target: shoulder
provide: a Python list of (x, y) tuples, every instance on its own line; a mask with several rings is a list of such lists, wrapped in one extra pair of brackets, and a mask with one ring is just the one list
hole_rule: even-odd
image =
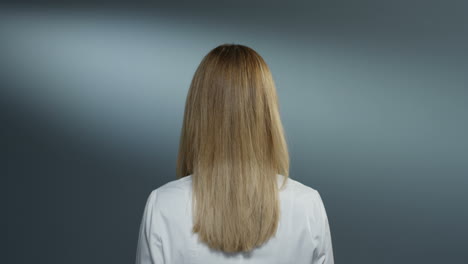
[(192, 186), (191, 185), (191, 175), (174, 180), (170, 181), (153, 190), (153, 192), (155, 192), (159, 194), (168, 194), (176, 192), (180, 192), (187, 191), (188, 187)]
[(291, 185), (296, 197), (306, 198), (309, 197), (313, 199), (317, 199), (319, 195), (319, 194), (318, 190), (303, 183), (297, 180), (293, 179), (289, 179), (289, 181)]
[(291, 179), (291, 183), (294, 194), (295, 199), (294, 203), (298, 205), (306, 212), (307, 212), (312, 221), (319, 220), (322, 216), (324, 208), (323, 202), (320, 194), (318, 190), (314, 188), (300, 182), (296, 180)]
[(181, 178), (168, 182), (151, 191), (148, 197), (147, 202), (150, 206), (155, 207), (159, 210), (158, 211), (164, 210), (164, 207), (175, 205), (177, 202), (184, 201), (188, 198), (188, 193), (191, 187), (191, 176), (186, 176)]

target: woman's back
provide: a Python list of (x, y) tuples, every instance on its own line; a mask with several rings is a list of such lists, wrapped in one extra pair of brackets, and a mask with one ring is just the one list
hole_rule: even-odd
[[(136, 264), (191, 263), (209, 264), (230, 263), (254, 263), (258, 264), (291, 263), (299, 264), (304, 263), (323, 263), (330, 264), (334, 263), (329, 224), (324, 205), (318, 191), (288, 177), (285, 188), (279, 190), (280, 206), (281, 213), (278, 228), (275, 236), (262, 245), (249, 252), (233, 253), (227, 253), (209, 248), (206, 244), (199, 241), (197, 233), (192, 233), (192, 174), (180, 179), (172, 181), (152, 191), (148, 198), (141, 223), (137, 249)], [(277, 173), (278, 187), (283, 182), (284, 176)]]

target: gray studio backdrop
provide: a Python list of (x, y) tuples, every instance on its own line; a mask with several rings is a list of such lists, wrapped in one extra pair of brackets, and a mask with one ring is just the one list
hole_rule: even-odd
[(250, 46), (261, 54), (272, 69), (280, 100), (280, 110), (291, 154), (291, 177), (318, 190), (322, 195), (330, 221), (336, 263), (350, 264), (401, 263), (466, 263), (468, 182), (468, 106), (467, 5), (456, 1), (343, 1), (313, 1), (303, 4), (229, 2), (221, 6), (215, 3), (169, 4), (138, 9), (114, 8), (46, 8), (20, 7), (0, 9), (0, 65), (2, 113), (5, 117), (2, 126), (6, 139), (4, 162), (7, 181), (7, 263), (130, 263), (134, 261), (138, 231), (145, 201), (150, 191), (175, 178), (176, 157), (186, 95), (195, 69), (208, 51), (222, 43), (236, 43)]

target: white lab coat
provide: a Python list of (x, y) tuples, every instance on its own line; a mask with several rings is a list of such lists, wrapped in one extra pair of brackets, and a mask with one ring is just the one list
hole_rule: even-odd
[[(286, 189), (280, 191), (281, 215), (276, 235), (261, 246), (249, 253), (228, 253), (213, 250), (197, 240), (197, 234), (192, 233), (191, 187), (192, 175), (167, 183), (152, 191), (147, 200), (140, 226), (136, 254), (136, 264), (181, 264), (185, 263), (202, 264), (244, 263), (267, 264), (333, 264), (334, 261), (329, 223), (323, 202), (318, 191), (288, 177)], [(282, 183), (284, 176), (278, 174), (278, 187)]]

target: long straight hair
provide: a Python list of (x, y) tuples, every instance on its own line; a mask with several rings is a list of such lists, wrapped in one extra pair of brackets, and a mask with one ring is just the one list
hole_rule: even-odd
[(281, 189), (285, 186), (286, 181), (289, 176), (289, 155), (279, 112), (279, 107), (275, 84), (270, 69), (262, 57), (254, 50), (246, 46), (238, 44), (223, 44), (211, 50), (202, 60), (195, 72), (187, 95), (177, 163), (177, 178), (192, 175), (192, 195), (193, 223), (192, 232), (197, 233), (200, 240), (213, 249), (228, 252), (248, 252), (267, 241), (276, 234), (280, 213), (278, 179), (278, 174), (285, 176)]

